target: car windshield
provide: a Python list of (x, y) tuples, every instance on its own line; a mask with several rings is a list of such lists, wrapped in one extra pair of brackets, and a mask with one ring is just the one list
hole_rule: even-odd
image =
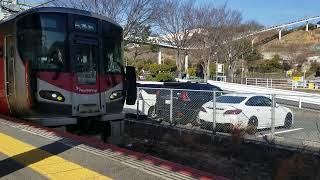
[(221, 103), (236, 104), (238, 104), (242, 102), (246, 99), (246, 97), (234, 96), (221, 96), (217, 98), (216, 101), (216, 102)]

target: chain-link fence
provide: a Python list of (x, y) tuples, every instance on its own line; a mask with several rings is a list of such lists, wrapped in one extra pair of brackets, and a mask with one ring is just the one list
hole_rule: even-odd
[(296, 106), (280, 99), (281, 95), (276, 94), (242, 93), (223, 92), (199, 90), (171, 89), (158, 88), (138, 88), (138, 99), (136, 104), (124, 110), (131, 109), (131, 113), (135, 113), (139, 120), (146, 119), (155, 123), (160, 123), (178, 128), (191, 129), (208, 133), (237, 134), (249, 139), (264, 140), (267, 136), (268, 140), (281, 139), (281, 143), (290, 143), (294, 142), (294, 144), (303, 145), (310, 142), (320, 142), (320, 114), (317, 110), (300, 109), (298, 104)]

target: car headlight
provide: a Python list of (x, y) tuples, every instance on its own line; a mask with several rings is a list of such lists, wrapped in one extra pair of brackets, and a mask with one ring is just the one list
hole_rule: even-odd
[(111, 100), (115, 100), (123, 97), (123, 91), (119, 90), (119, 91), (112, 92), (109, 98)]
[(59, 102), (64, 102), (65, 100), (64, 96), (61, 93), (54, 91), (41, 90), (39, 93), (40, 97), (45, 99)]

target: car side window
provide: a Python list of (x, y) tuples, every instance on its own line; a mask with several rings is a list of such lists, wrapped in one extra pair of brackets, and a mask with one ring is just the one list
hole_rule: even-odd
[(264, 106), (272, 107), (270, 106), (272, 106), (272, 102), (271, 99), (270, 99), (266, 97), (261, 97), (261, 99), (263, 102)]
[(257, 100), (256, 102), (256, 97), (251, 97), (245, 104), (245, 105), (250, 106), (256, 106)]
[(245, 105), (250, 106), (259, 106), (270, 107), (272, 104), (271, 100), (269, 98), (262, 96), (254, 96), (256, 97), (251, 97), (245, 104)]

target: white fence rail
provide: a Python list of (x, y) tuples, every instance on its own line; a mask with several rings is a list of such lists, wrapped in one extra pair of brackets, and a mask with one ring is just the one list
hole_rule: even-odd
[(293, 91), (289, 90), (285, 90), (268, 87), (263, 87), (252, 85), (248, 85), (231, 83), (216, 81), (211, 81), (211, 80), (207, 82), (218, 87), (219, 87), (224, 90), (229, 91), (244, 93), (257, 93), (274, 94), (278, 94), (277, 99), (282, 100), (282, 103), (290, 105), (299, 107), (300, 108), (308, 108), (318, 110), (320, 110), (320, 94), (309, 93)]
[(276, 79), (258, 78), (246, 78), (245, 80), (245, 84), (248, 85), (252, 85), (265, 87), (270, 88), (285, 88), (290, 89), (294, 87), (294, 84), (292, 80), (290, 79)]
[(300, 88), (307, 88), (308, 84), (306, 81), (302, 81), (296, 82), (291, 79), (278, 79), (260, 78), (246, 78), (245, 80), (245, 84), (248, 85), (260, 86), (268, 88), (288, 89), (295, 90), (293, 89)]

